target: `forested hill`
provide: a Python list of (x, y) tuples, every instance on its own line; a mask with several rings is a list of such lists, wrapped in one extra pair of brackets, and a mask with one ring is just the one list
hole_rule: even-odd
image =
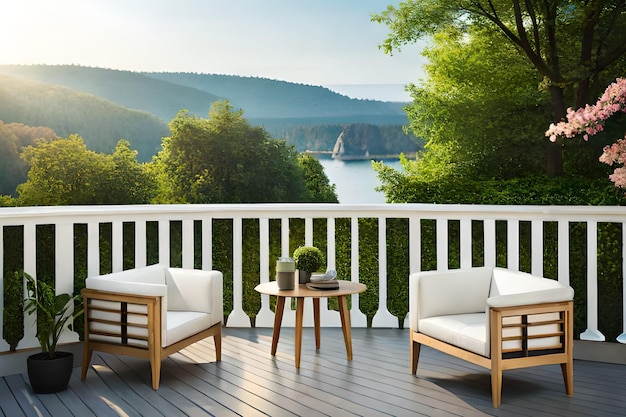
[(277, 118), (281, 119), (296, 118), (339, 118), (349, 116), (398, 116), (405, 117), (400, 104), (370, 100), (363, 100), (353, 99), (332, 91), (325, 87), (306, 85), (255, 77), (245, 77), (226, 75), (183, 73), (146, 73), (147, 76), (193, 88), (227, 98), (233, 106), (242, 108), (248, 118)]
[(126, 107), (145, 111), (154, 114), (166, 122), (172, 119), (180, 109), (186, 109), (199, 116), (206, 117), (212, 101), (228, 99), (235, 108), (242, 108), (244, 116), (254, 124), (264, 125), (272, 136), (282, 136), (286, 130), (298, 125), (312, 125), (332, 123), (370, 123), (380, 125), (400, 125), (408, 123), (402, 108), (403, 103), (397, 103), (352, 99), (323, 87), (292, 83), (261, 78), (206, 74), (180, 73), (143, 73), (68, 65), (0, 65), (0, 74), (23, 77), (44, 83), (64, 86), (80, 92), (90, 93)]
[(253, 125), (261, 125), (273, 138), (284, 138), (298, 150), (330, 151), (344, 126), (356, 123), (381, 126), (384, 141), (394, 149), (390, 153), (406, 152), (406, 146), (396, 146), (401, 143), (419, 141), (403, 134), (402, 128), (408, 121), (400, 103), (352, 99), (322, 87), (252, 77), (183, 73), (144, 73), (68, 65), (0, 65), (0, 122), (50, 127), (60, 138), (76, 133), (82, 137), (89, 148), (98, 152), (111, 153), (119, 139), (126, 139), (139, 153), (139, 161), (147, 161), (159, 151), (163, 137), (170, 136), (167, 124), (183, 108), (200, 117), (206, 117), (213, 102), (228, 99), (235, 109), (243, 109), (245, 118)]
[(18, 123), (30, 126), (42, 126), (50, 128), (60, 137), (65, 137), (75, 133), (82, 137), (89, 148), (95, 151), (108, 153), (112, 152), (119, 139), (127, 139), (131, 144), (132, 148), (138, 151), (140, 160), (147, 161), (160, 150), (162, 138), (169, 135), (169, 130), (164, 122), (152, 114), (127, 108), (91, 94), (81, 93), (67, 88), (0, 74), (0, 121), (7, 123)]

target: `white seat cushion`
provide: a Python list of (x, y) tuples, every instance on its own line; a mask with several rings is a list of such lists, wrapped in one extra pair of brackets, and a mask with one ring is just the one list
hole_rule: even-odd
[(165, 346), (168, 346), (202, 331), (216, 324), (212, 319), (211, 314), (199, 312), (181, 311), (169, 311), (167, 314), (167, 333), (165, 339)]
[(446, 315), (426, 318), (419, 321), (419, 332), (447, 343), (483, 356), (487, 356), (486, 330), (485, 327), (486, 317), (485, 313), (473, 313), (467, 314)]

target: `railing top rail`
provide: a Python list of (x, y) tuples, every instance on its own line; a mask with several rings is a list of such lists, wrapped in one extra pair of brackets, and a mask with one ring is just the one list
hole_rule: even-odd
[(558, 217), (576, 221), (594, 220), (599, 221), (624, 221), (626, 214), (626, 206), (527, 206), (493, 205), (439, 204), (324, 204), (302, 203), (273, 203), (269, 204), (198, 204), (75, 206), (4, 207), (0, 209), (0, 224), (13, 224), (48, 216), (77, 218), (100, 217), (105, 213), (110, 217), (133, 217), (140, 213), (145, 216), (156, 218), (165, 214), (169, 216), (177, 215), (183, 218), (200, 215), (215, 218), (247, 218), (251, 217), (266, 218), (297, 217), (327, 218), (338, 217), (354, 217), (356, 212), (361, 217), (412, 217), (416, 216), (426, 218), (489, 218), (502, 219), (506, 218), (535, 219), (540, 218), (548, 220)]

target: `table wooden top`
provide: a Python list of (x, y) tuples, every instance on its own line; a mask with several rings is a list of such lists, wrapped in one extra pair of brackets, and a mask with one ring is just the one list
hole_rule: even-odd
[(325, 290), (310, 289), (304, 284), (297, 285), (291, 290), (279, 290), (276, 281), (272, 281), (260, 284), (255, 287), (256, 292), (263, 294), (285, 297), (310, 297), (314, 298), (331, 297), (343, 296), (353, 294), (364, 292), (367, 288), (365, 284), (342, 280), (338, 280), (339, 285), (339, 289)]

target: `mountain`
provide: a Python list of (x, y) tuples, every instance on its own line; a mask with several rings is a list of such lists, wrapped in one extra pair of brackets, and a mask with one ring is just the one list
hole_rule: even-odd
[(407, 118), (402, 109), (403, 103), (397, 103), (368, 100), (352, 99), (323, 87), (292, 83), (263, 78), (208, 74), (182, 73), (144, 73), (69, 65), (0, 65), (0, 74), (17, 76), (44, 83), (64, 86), (80, 92), (90, 93), (126, 107), (152, 113), (167, 123), (182, 109), (205, 118), (212, 102), (226, 99), (236, 108), (241, 108), (246, 118), (253, 124), (264, 125), (271, 134), (280, 133), (282, 129), (304, 124), (369, 122), (375, 124), (407, 124)]
[(166, 124), (182, 109), (186, 109), (195, 114), (206, 118), (212, 102), (225, 99), (210, 93), (163, 81), (135, 72), (70, 65), (0, 65), (0, 74), (24, 78), (42, 83), (63, 86), (76, 91), (95, 95), (127, 108), (139, 110), (150, 113), (162, 119)]
[(238, 107), (244, 110), (246, 117), (253, 119), (302, 119), (309, 118), (316, 119), (328, 117), (333, 119), (363, 116), (393, 116), (406, 117), (397, 103), (393, 103), (369, 100), (352, 99), (324, 87), (307, 85), (254, 77), (243, 77), (227, 75), (180, 73), (144, 73), (150, 77), (193, 88), (227, 98), (234, 107)]
[(147, 161), (161, 148), (161, 138), (169, 135), (169, 130), (163, 121), (152, 114), (136, 110), (132, 110), (91, 94), (81, 93), (64, 87), (32, 81), (22, 78), (0, 75), (0, 119), (6, 123), (19, 123), (30, 126), (45, 126), (51, 128), (59, 137), (66, 137), (74, 133), (79, 134), (90, 149), (99, 152), (111, 153), (119, 139), (126, 139), (131, 143), (131, 147), (139, 152), (139, 160)]
[[(324, 87), (292, 83), (264, 78), (209, 74), (153, 72), (136, 72), (69, 65), (0, 65), (0, 95), (0, 119), (7, 123), (15, 122), (36, 126), (50, 126), (60, 137), (78, 132), (92, 150), (110, 152), (119, 138), (129, 139), (132, 147), (139, 151), (140, 160), (147, 160), (160, 149), (161, 138), (169, 134), (166, 124), (183, 108), (200, 117), (206, 117), (213, 102), (227, 99), (235, 109), (241, 108), (250, 124), (262, 126), (273, 138), (284, 138), (299, 150), (330, 151), (339, 134), (347, 124), (366, 124), (384, 126), (383, 141), (402, 134), (402, 125), (409, 123), (403, 107), (406, 103), (353, 99)], [(322, 136), (310, 137), (324, 131)], [(328, 126), (317, 130), (315, 126)], [(100, 110), (105, 117), (99, 117)], [(417, 143), (414, 137), (408, 137)]]

